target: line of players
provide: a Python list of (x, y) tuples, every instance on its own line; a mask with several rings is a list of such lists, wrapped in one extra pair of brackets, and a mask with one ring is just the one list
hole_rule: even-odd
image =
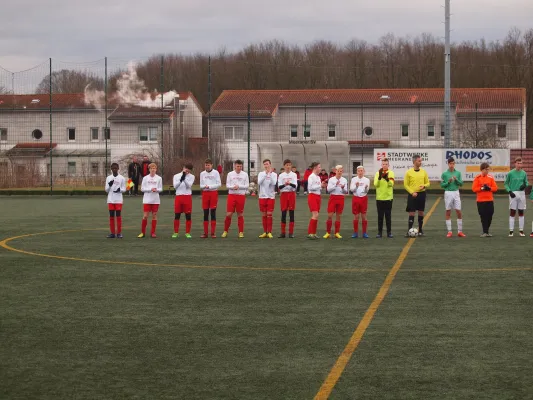
[[(359, 221), (361, 220), (363, 238), (368, 238), (367, 227), (368, 194), (370, 185), (363, 166), (357, 167), (357, 174), (348, 185), (341, 165), (336, 166), (336, 175), (323, 183), (319, 176), (321, 165), (314, 161), (311, 165), (312, 172), (308, 181), (308, 204), (311, 215), (308, 227), (308, 239), (317, 239), (318, 219), (322, 201), (321, 192), (324, 187), (330, 195), (328, 203), (325, 239), (332, 237), (333, 221), (334, 225), (333, 237), (341, 239), (340, 228), (346, 195), (352, 192), (353, 238), (359, 238)], [(297, 179), (290, 160), (284, 160), (284, 171), (277, 175), (272, 169), (270, 160), (266, 159), (263, 163), (264, 170), (258, 174), (259, 206), (262, 217), (263, 232), (258, 238), (273, 238), (273, 215), (277, 188), (280, 194), (281, 218), (281, 232), (279, 238), (287, 238), (287, 213), (289, 217), (288, 238), (294, 238), (294, 233)], [(430, 185), (427, 173), (421, 166), (421, 156), (413, 156), (413, 167), (406, 172), (404, 179), (404, 187), (408, 193), (406, 211), (408, 215), (408, 230), (405, 236), (424, 236), (423, 227), (426, 193)], [(223, 237), (227, 237), (234, 213), (237, 213), (238, 237), (244, 238), (244, 208), (249, 187), (249, 176), (243, 169), (243, 162), (237, 159), (234, 164), (234, 170), (228, 173), (226, 184), (228, 191)], [(387, 159), (382, 159), (380, 170), (374, 176), (378, 222), (377, 238), (383, 238), (383, 223), (386, 223), (386, 237), (392, 238), (391, 216), (395, 176)], [(513, 236), (516, 213), (519, 218), (519, 235), (524, 236), (524, 212), (526, 208), (526, 189), (532, 190), (522, 166), (522, 158), (516, 158), (514, 169), (510, 171), (504, 184), (510, 198), (509, 236)], [(205, 162), (205, 169), (200, 175), (200, 187), (202, 191), (202, 205), (204, 216), (202, 238), (208, 238), (211, 227), (211, 238), (216, 238), (216, 211), (218, 203), (218, 189), (222, 186), (221, 177), (208, 158)], [(175, 212), (173, 238), (179, 238), (181, 214), (185, 214), (185, 237), (191, 239), (192, 187), (195, 181), (192, 164), (186, 164), (181, 172), (174, 176), (173, 183), (176, 193), (174, 206)], [(463, 183), (460, 171), (455, 169), (455, 160), (451, 157), (448, 161), (448, 169), (441, 175), (441, 187), (445, 190), (444, 197), (446, 216), (447, 237), (452, 237), (451, 211), (456, 210), (458, 237), (465, 237), (462, 228), (461, 200), (459, 190)], [(472, 189), (476, 196), (478, 211), (482, 226), (482, 237), (492, 237), (489, 231), (494, 211), (493, 194), (498, 190), (487, 163), (481, 163), (480, 168), (481, 173), (474, 179)], [(142, 179), (141, 190), (143, 194), (143, 218), (139, 238), (145, 238), (149, 214), (152, 216), (150, 237), (156, 238), (157, 216), (160, 203), (159, 195), (163, 190), (162, 178), (157, 173), (157, 165), (153, 163), (149, 165), (150, 173)], [(110, 233), (107, 238), (122, 238), (122, 195), (126, 190), (126, 179), (118, 174), (119, 165), (114, 162), (111, 166), (112, 174), (106, 178), (105, 190), (108, 194), (108, 206), (110, 217)], [(416, 214), (418, 217), (418, 229), (413, 229)], [(533, 202), (533, 192), (530, 197)]]

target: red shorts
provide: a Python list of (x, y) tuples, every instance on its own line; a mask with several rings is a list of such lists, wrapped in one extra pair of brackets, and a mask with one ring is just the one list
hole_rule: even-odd
[(244, 195), (228, 194), (227, 201), (227, 209), (226, 207), (227, 212), (233, 212), (242, 213), (244, 210), (246, 196)]
[(174, 212), (177, 213), (181, 213), (190, 214), (192, 211), (192, 195), (178, 195), (176, 196), (175, 197), (174, 208)]
[(121, 203), (108, 203), (108, 210), (113, 211), (113, 210), (117, 211), (121, 211), (122, 209), (123, 204)]
[(330, 196), (327, 209), (328, 213), (336, 213), (340, 214), (343, 212), (344, 208), (344, 201), (345, 196), (341, 195), (330, 195)]
[(275, 205), (275, 199), (265, 198), (260, 198), (259, 201), (259, 206), (260, 212), (273, 212)]
[(160, 205), (158, 204), (143, 204), (143, 208), (144, 212), (150, 212), (157, 213)]
[(321, 204), (321, 196), (317, 194), (315, 194), (310, 193), (307, 197), (309, 209), (312, 212), (320, 212)]
[(289, 192), (281, 192), (280, 200), (281, 208), (282, 211), (290, 210), (294, 210), (295, 209), (296, 197), (296, 193), (293, 191)]
[(366, 196), (361, 197), (355, 196), (352, 199), (352, 213), (355, 214), (365, 214), (367, 213), (368, 205), (368, 197)]
[(217, 208), (218, 200), (218, 191), (203, 191), (202, 194), (202, 209), (215, 209)]

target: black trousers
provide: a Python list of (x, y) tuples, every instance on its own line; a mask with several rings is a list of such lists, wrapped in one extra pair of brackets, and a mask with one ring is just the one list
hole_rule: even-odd
[(381, 235), (383, 231), (383, 221), (385, 217), (386, 222), (387, 234), (391, 234), (391, 215), (393, 200), (376, 200), (377, 211), (378, 215), (378, 233)]
[(494, 212), (494, 201), (488, 201), (486, 202), (477, 202), (478, 211), (481, 221), (483, 232), (488, 234), (492, 220)]
[(308, 190), (308, 181), (303, 181), (304, 191), (305, 192), (309, 191)]

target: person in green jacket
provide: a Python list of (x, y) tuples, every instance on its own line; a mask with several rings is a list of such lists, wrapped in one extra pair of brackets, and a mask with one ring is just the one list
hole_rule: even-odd
[(374, 185), (376, 189), (376, 202), (378, 217), (378, 233), (375, 238), (382, 238), (383, 232), (383, 220), (386, 219), (387, 235), (388, 238), (393, 238), (391, 230), (391, 217), (393, 198), (394, 174), (389, 168), (389, 160), (385, 157), (381, 162), (382, 168), (375, 174), (374, 181)]
[(448, 166), (448, 170), (444, 171), (441, 176), (441, 182), (440, 186), (445, 190), (444, 196), (444, 200), (446, 212), (445, 216), (447, 231), (448, 231), (447, 236), (449, 238), (453, 237), (451, 219), (451, 212), (452, 208), (456, 211), (457, 221), (458, 237), (466, 237), (462, 230), (463, 225), (462, 220), (461, 200), (459, 190), (463, 183), (461, 172), (455, 169), (455, 160), (452, 156), (447, 160)]
[(509, 207), (510, 211), (509, 222), (509, 237), (512, 237), (514, 233), (515, 219), (516, 213), (518, 210), (519, 220), (519, 234), (521, 237), (525, 237), (524, 230), (524, 212), (526, 208), (526, 203), (525, 190), (529, 185), (526, 172), (522, 168), (522, 158), (518, 156), (515, 160), (515, 168), (508, 173), (505, 180), (504, 185), (505, 188), (509, 194)]

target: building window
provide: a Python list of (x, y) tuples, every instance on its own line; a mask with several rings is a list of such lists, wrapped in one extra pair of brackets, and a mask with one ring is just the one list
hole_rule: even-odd
[(433, 125), (427, 125), (427, 136), (430, 138), (434, 138), (435, 136), (435, 126)]
[(498, 124), (498, 138), (505, 138), (507, 137), (506, 132), (506, 124)]
[(71, 142), (75, 141), (76, 139), (76, 133), (75, 128), (67, 128), (68, 141)]
[(243, 141), (244, 139), (244, 127), (242, 126), (224, 126), (224, 139), (227, 140)]
[(76, 162), (70, 162), (69, 160), (67, 167), (67, 171), (69, 175), (75, 175), (76, 173)]
[(91, 174), (94, 175), (99, 175), (99, 163), (97, 162), (92, 162), (91, 165)]
[(496, 135), (497, 131), (497, 125), (492, 123), (486, 125), (487, 133), (488, 133), (492, 135)]
[(336, 137), (336, 125), (332, 124), (330, 125), (328, 125), (328, 139), (335, 139)]
[(36, 129), (32, 131), (32, 136), (34, 140), (38, 140), (42, 139), (43, 135), (42, 131), (38, 129)]
[(158, 129), (157, 127), (139, 127), (139, 141), (144, 142), (155, 142), (157, 141)]
[(442, 124), (440, 126), (440, 135), (442, 138), (445, 137), (445, 126), (446, 125)]
[(297, 138), (298, 136), (298, 125), (291, 125), (290, 128), (290, 138)]
[(104, 127), (101, 129), (103, 129), (105, 140), (110, 140), (110, 128), (108, 127)]
[(373, 128), (371, 127), (365, 127), (363, 131), (365, 136), (368, 137), (372, 136), (373, 132)]
[(5, 142), (7, 141), (7, 128), (0, 128), (0, 141)]
[(402, 124), (401, 127), (401, 137), (404, 138), (408, 138), (409, 134), (409, 125), (407, 124)]
[(304, 125), (303, 128), (303, 134), (304, 138), (307, 138), (311, 136), (311, 131), (310, 133), (311, 127), (311, 125)]
[(251, 169), (255, 169), (255, 161), (250, 161), (250, 167)]
[(99, 128), (95, 127), (91, 127), (90, 129), (91, 135), (91, 141), (98, 141), (99, 139)]

